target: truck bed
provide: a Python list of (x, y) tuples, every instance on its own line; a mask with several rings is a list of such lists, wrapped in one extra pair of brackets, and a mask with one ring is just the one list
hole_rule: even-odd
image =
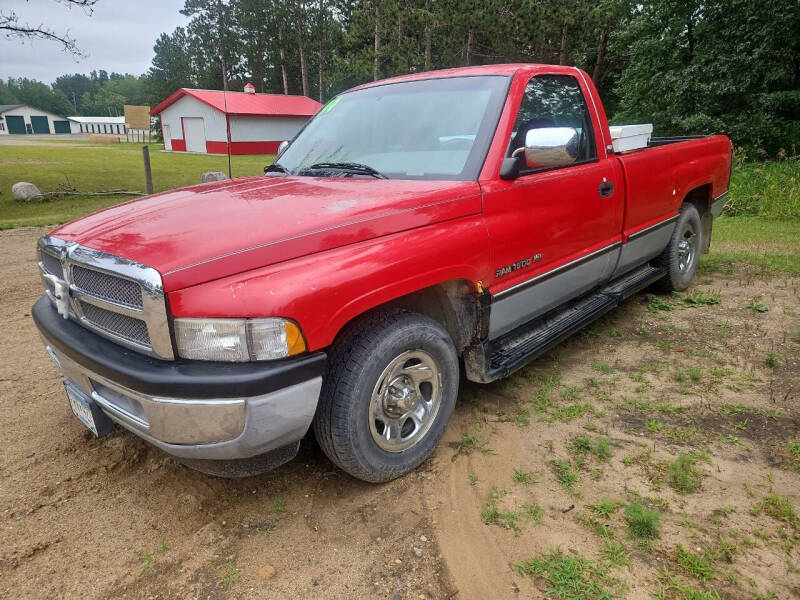
[(648, 147), (641, 150), (616, 155), (625, 173), (626, 208), (623, 226), (625, 236), (677, 213), (685, 196), (697, 188), (702, 188), (709, 202), (726, 190), (730, 169), (730, 143), (727, 137), (718, 135), (698, 136), (663, 137), (652, 138)]
[(675, 136), (651, 137), (648, 147), (662, 146), (682, 142), (700, 139), (713, 136), (705, 135), (690, 135), (688, 136)]

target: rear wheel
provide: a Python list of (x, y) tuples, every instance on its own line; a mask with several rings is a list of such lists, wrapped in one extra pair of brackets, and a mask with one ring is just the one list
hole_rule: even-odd
[(399, 310), (380, 312), (351, 326), (333, 348), (314, 421), (314, 430), (321, 448), (335, 464), (355, 477), (370, 482), (388, 481), (413, 470), (431, 454), (442, 435), (453, 411), (458, 390), (459, 376), (458, 358), (450, 336), (439, 323), (423, 315)]
[(662, 253), (655, 261), (658, 266), (665, 269), (668, 274), (658, 282), (658, 287), (665, 291), (681, 291), (686, 289), (691, 283), (696, 273), (702, 246), (701, 241), (702, 230), (700, 216), (695, 206), (691, 204), (684, 204), (681, 208), (676, 226), (670, 241)]

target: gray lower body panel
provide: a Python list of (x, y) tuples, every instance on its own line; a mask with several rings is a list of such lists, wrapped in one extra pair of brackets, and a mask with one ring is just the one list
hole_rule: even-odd
[(627, 243), (622, 246), (618, 264), (611, 278), (622, 275), (630, 270), (643, 264), (655, 258), (662, 252), (669, 242), (675, 228), (676, 220), (671, 220), (670, 222), (657, 226), (630, 238)]
[(488, 339), (495, 339), (612, 279), (619, 277), (657, 257), (668, 244), (676, 225), (677, 217), (672, 217), (646, 229), (632, 234), (623, 246), (618, 243), (601, 250), (506, 290), (500, 292), (494, 296), (490, 313)]
[(616, 245), (594, 257), (567, 268), (553, 275), (534, 280), (530, 284), (513, 291), (499, 293), (492, 302), (488, 338), (494, 339), (539, 316), (577, 296), (586, 292), (609, 279), (616, 264), (620, 246)]

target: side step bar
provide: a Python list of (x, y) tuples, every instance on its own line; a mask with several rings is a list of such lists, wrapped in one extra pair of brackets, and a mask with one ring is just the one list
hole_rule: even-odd
[(664, 270), (645, 265), (609, 283), (605, 286), (565, 305), (512, 331), (497, 339), (484, 344), (486, 356), (486, 382), (507, 376), (587, 324), (617, 306), (620, 302), (648, 286), (665, 275)]

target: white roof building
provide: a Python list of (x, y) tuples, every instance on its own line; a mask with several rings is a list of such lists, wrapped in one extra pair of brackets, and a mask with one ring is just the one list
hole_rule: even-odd
[(124, 116), (117, 117), (95, 116), (71, 116), (67, 118), (74, 124), (74, 132), (87, 133), (97, 133), (120, 134), (126, 133), (125, 122)]

